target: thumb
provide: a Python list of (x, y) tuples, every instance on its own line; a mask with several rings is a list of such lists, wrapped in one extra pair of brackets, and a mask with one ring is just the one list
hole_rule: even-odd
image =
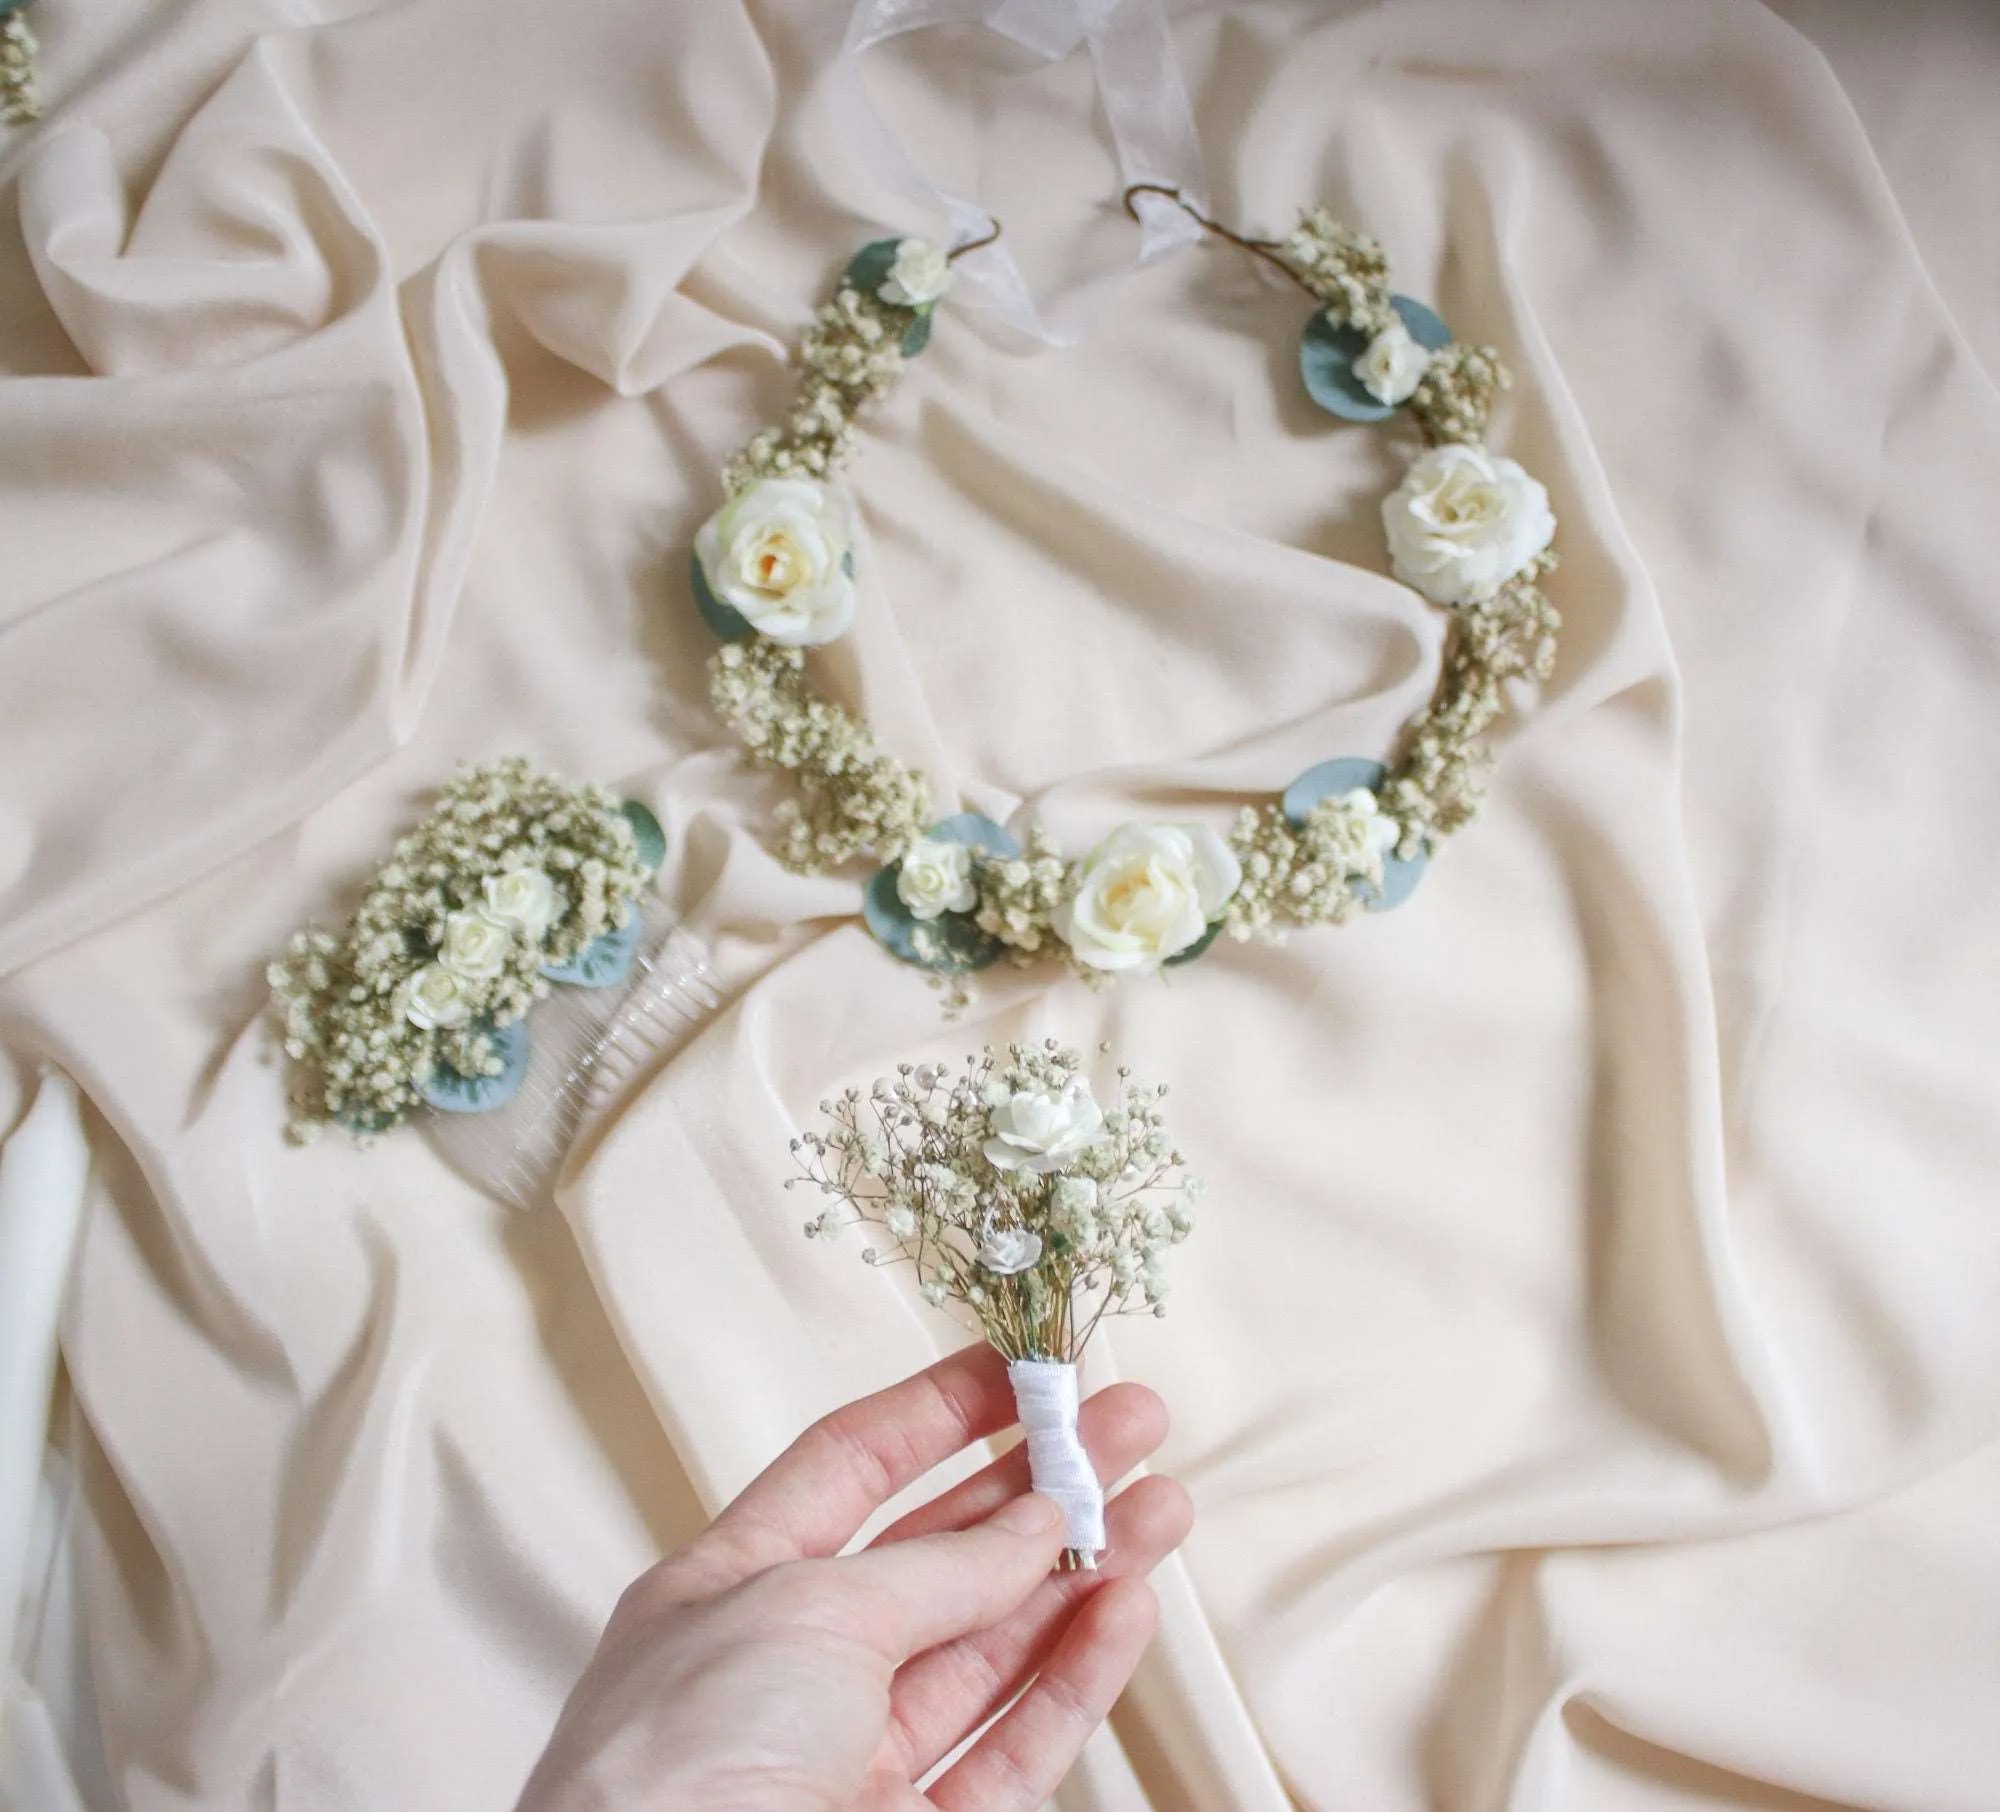
[(1031, 1493), (1008, 1502), (986, 1520), (967, 1529), (924, 1536), (871, 1548), (833, 1563), (857, 1603), (868, 1606), (881, 1649), (898, 1663), (914, 1654), (994, 1624), (1022, 1604), (1047, 1577), (1063, 1547), (1066, 1533), (1062, 1512), (1050, 1498)]

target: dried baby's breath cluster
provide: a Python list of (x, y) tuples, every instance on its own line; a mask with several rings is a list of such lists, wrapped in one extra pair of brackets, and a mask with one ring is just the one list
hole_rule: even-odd
[(1430, 444), (1477, 444), (1483, 441), (1499, 394), (1511, 386), (1511, 377), (1494, 348), (1455, 341), (1432, 354), (1424, 375), (1408, 404)]
[(1382, 787), (1382, 805), (1401, 825), (1400, 854), (1409, 854), (1463, 828), (1477, 815), (1493, 760), (1483, 735), (1506, 708), (1504, 682), (1519, 678), (1547, 679), (1553, 669), (1561, 615), (1536, 581), (1558, 563), (1554, 551), (1544, 550), (1489, 599), (1457, 607), (1454, 631), (1432, 703), (1406, 732), (1402, 754)]
[(1347, 923), (1366, 904), (1355, 888), (1363, 883), (1379, 892), (1383, 883), (1382, 850), (1370, 834), (1371, 825), (1381, 821), (1354, 801), (1337, 796), (1322, 799), (1295, 825), (1280, 804), (1267, 804), (1241, 811), (1231, 840), (1244, 876), (1228, 907), (1227, 927), (1233, 939), (1281, 942), (1290, 929)]
[[(1389, 263), (1379, 243), (1367, 234), (1345, 227), (1322, 207), (1308, 211), (1279, 249), (1281, 257), (1337, 324), (1371, 336), (1398, 325), (1389, 284)], [(1409, 407), (1430, 444), (1477, 443), (1483, 439), (1497, 396), (1512, 382), (1495, 348), (1453, 342), (1431, 353), (1421, 381), (1409, 399)]]
[(1388, 260), (1380, 244), (1371, 235), (1346, 227), (1322, 207), (1304, 212), (1299, 225), (1282, 244), (1281, 254), (1305, 287), (1322, 302), (1335, 322), (1371, 336), (1390, 327), (1397, 319), (1390, 300)]
[(1027, 962), (1052, 947), (1067, 953), (1053, 929), (1052, 915), (1073, 889), (1071, 868), (1047, 832), (1038, 826), (1033, 829), (1023, 854), (1009, 858), (983, 857), (974, 864), (973, 875), (979, 898), (973, 919), (979, 929), (1006, 946), (1020, 961)]
[(879, 1229), (887, 1240), (863, 1251), (869, 1264), (910, 1263), (924, 1298), (936, 1308), (956, 1303), (970, 1312), (989, 1341), (1009, 1359), (1074, 1363), (1105, 1315), (1166, 1312), (1166, 1255), (1193, 1227), (1192, 1205), (1202, 1192), (1166, 1127), (1160, 1104), (1167, 1089), (1138, 1084), (1121, 1067), (1117, 1101), (1101, 1110), (1083, 1073), (1082, 1054), (1052, 1041), (968, 1057), (962, 1071), (946, 1065), (900, 1065), (897, 1076), (820, 1103), (829, 1130), (808, 1132), (791, 1145), (802, 1173), (787, 1184), (817, 1189), (826, 1205), (804, 1225), (807, 1236), (832, 1239), (854, 1224)]
[(18, 7), (0, 19), (0, 124), (25, 124), (40, 118), (36, 63), (39, 45), (22, 8)]
[(821, 873), (871, 851), (886, 861), (898, 857), (928, 821), (930, 806), (926, 780), (882, 749), (864, 722), (815, 692), (804, 676), (804, 650), (759, 637), (725, 644), (710, 661), (710, 692), (713, 707), (759, 764), (792, 773), (800, 796), (781, 803), (777, 858), (794, 873)]
[(804, 372), (793, 407), (782, 426), (758, 433), (724, 468), (725, 485), (732, 493), (759, 478), (803, 476), (824, 480), (851, 454), (855, 438), (854, 415), (865, 405), (888, 390), (900, 375), (904, 364), (902, 342), (915, 313), (844, 283), (801, 338), (800, 357)]
[[(365, 1137), (387, 1131), (408, 1117), (440, 1066), (463, 1077), (491, 1076), (500, 1069), (492, 1033), (522, 1017), (550, 989), (541, 967), (566, 963), (592, 942), (627, 923), (649, 874), (617, 796), (598, 786), (571, 786), (515, 757), (463, 769), (441, 790), (433, 813), (397, 842), (344, 933), (306, 926), (266, 972), (294, 1071), (289, 1134), (303, 1144), (331, 1121)], [(441, 984), (435, 997), (418, 997), (426, 977)]]

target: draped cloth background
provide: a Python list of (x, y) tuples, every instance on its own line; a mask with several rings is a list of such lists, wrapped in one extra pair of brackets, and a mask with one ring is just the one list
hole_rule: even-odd
[[(508, 1804), (619, 1588), (825, 1407), (911, 1370), (957, 1337), (852, 1255), (806, 1244), (779, 1189), (787, 1135), (831, 1087), (1012, 1035), (1104, 1040), (1177, 1090), (1179, 1131), (1213, 1185), (1168, 1321), (1119, 1328), (1104, 1360), (1164, 1392), (1201, 1525), (1162, 1579), (1162, 1641), (1061, 1800), (1068, 1809), (1990, 1808), (2000, 1804), (2000, 1265), (1995, 1100), (2000, 291), (1995, 17), (1982, 5), (1763, 8), (1735, 1), (1243, 5), (1175, 23), (1218, 210), (1270, 230), (1316, 199), (1385, 239), (1400, 281), (1518, 373), (1499, 440), (1548, 482), (1561, 523), (1562, 664), (1505, 755), (1492, 805), (1398, 913), (1107, 996), (1003, 977), (958, 1028), (854, 924), (855, 882), (787, 878), (758, 846), (772, 793), (733, 760), (703, 701), (704, 634), (680, 577), (722, 459), (788, 392), (780, 354), (855, 243), (907, 218), (842, 156), (821, 102), (841, 19), (805, 2), (47, 5), (48, 126), (6, 147), (0, 360), (0, 1127), (53, 1060), (85, 1091), (97, 1164), (63, 1342), (75, 1407), (61, 1426), (82, 1658), (41, 1625), (28, 1666), (71, 1724), (79, 1790), (106, 1807), (485, 1808)], [(1305, 303), (1232, 253), (1194, 249), (1131, 276), (1078, 347), (1038, 350), (959, 310), (871, 425), (854, 476), (873, 550), (858, 636), (829, 666), (897, 750), (995, 817), (1027, 805), (1074, 844), (1136, 809), (1215, 816), (1327, 755), (1379, 752), (1430, 683), (1436, 625), (1383, 568), (1375, 511), (1394, 453), (1304, 403), (1291, 364)], [(653, 1069), (573, 1161), (556, 1211), (508, 1213), (460, 1183), (420, 1137), (291, 1152), (259, 1022), (262, 963), (300, 919), (343, 912), (384, 844), (455, 760), (520, 749), (652, 799), (674, 838), (662, 892), (714, 944), (732, 1003)], [(1044, 67), (988, 35), (940, 30), (871, 53), (869, 87), (936, 176), (999, 214), (1029, 282), (1052, 290), (1131, 255), (1084, 58)]]

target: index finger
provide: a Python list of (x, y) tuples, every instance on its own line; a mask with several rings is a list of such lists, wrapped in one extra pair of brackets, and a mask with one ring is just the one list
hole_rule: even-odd
[(721, 1512), (692, 1549), (725, 1574), (722, 1584), (787, 1560), (837, 1555), (883, 1503), (970, 1443), (1011, 1425), (1017, 1414), (1003, 1359), (982, 1342), (955, 1353), (903, 1382), (839, 1408), (812, 1425)]

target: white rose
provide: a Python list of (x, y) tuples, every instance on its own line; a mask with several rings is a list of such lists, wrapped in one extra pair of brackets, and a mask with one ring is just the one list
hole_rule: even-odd
[(498, 974), (505, 965), (513, 936), (507, 928), (495, 924), (476, 911), (460, 911), (447, 916), (439, 957), (441, 966), (461, 979), (471, 981), (488, 979)]
[(1043, 1245), (1040, 1235), (1023, 1228), (997, 1228), (988, 1232), (982, 1242), (979, 1256), (981, 1265), (994, 1275), (1014, 1275), (1032, 1268), (1041, 1256)]
[(1397, 820), (1381, 812), (1378, 798), (1372, 790), (1362, 787), (1338, 796), (1337, 803), (1360, 822), (1365, 843), (1370, 852), (1379, 857), (1392, 851), (1401, 839), (1401, 827)]
[(947, 292), (953, 280), (951, 265), (943, 249), (919, 239), (907, 238), (899, 242), (892, 265), (878, 292), (882, 299), (896, 305), (920, 309), (932, 306)]
[(496, 926), (517, 932), (526, 939), (538, 939), (562, 914), (564, 903), (549, 876), (538, 867), (524, 866), (484, 879), (481, 915)]
[(1489, 599), (1553, 539), (1555, 525), (1546, 490), (1517, 463), (1476, 447), (1452, 444), (1431, 449), (1413, 461), (1401, 485), (1383, 503), (1383, 518), (1394, 572), (1435, 604), (1450, 605)]
[(851, 508), (839, 492), (806, 478), (768, 478), (755, 481), (736, 493), (697, 533), (695, 550), (711, 592), (772, 641), (794, 645), (818, 645), (835, 640), (851, 627), (857, 591), (848, 567), (853, 536)]
[(1038, 1175), (1060, 1170), (1104, 1138), (1103, 1116), (1086, 1081), (1073, 1077), (1060, 1095), (1032, 1090), (1013, 1092), (989, 1111), (990, 1136), (983, 1146), (989, 1163), (1003, 1172), (1022, 1170)]
[(404, 1013), (409, 1022), (424, 1030), (456, 1028), (470, 1022), (474, 1010), (465, 981), (440, 965), (433, 964), (418, 973), (405, 985)]
[(1235, 855), (1215, 832), (1202, 825), (1130, 824), (1110, 834), (1084, 861), (1074, 894), (1055, 909), (1053, 924), (1082, 964), (1105, 971), (1149, 970), (1198, 941), (1241, 883), (1241, 867)]
[(918, 838), (903, 856), (897, 879), (897, 894), (917, 920), (934, 920), (943, 912), (965, 912), (977, 905), (977, 892), (972, 879), (972, 850), (966, 845), (942, 839)]
[(1400, 405), (1414, 393), (1429, 366), (1431, 354), (1418, 343), (1399, 319), (1375, 335), (1366, 348), (1352, 363), (1353, 374), (1370, 394), (1385, 405)]

